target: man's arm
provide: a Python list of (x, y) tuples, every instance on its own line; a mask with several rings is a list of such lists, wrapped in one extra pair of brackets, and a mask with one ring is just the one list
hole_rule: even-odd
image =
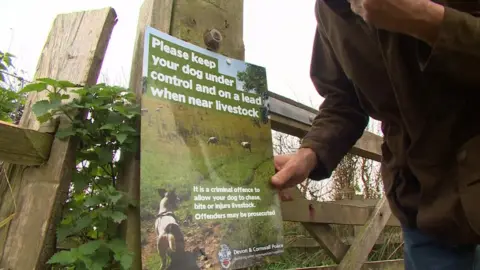
[(420, 68), (425, 72), (437, 76), (443, 76), (456, 82), (460, 85), (470, 86), (477, 91), (480, 84), (478, 73), (480, 69), (480, 18), (475, 17), (467, 12), (475, 12), (476, 5), (467, 5), (472, 2), (467, 1), (462, 5), (455, 4), (455, 7), (461, 8), (464, 12), (451, 7), (441, 5), (429, 0), (349, 0), (352, 10), (360, 16), (368, 23), (377, 28), (393, 32), (409, 35), (419, 39), (430, 46), (419, 46), (419, 60)]
[[(460, 83), (479, 87), (480, 79), (478, 73), (480, 69), (480, 19), (468, 13), (459, 11), (449, 7), (444, 7), (432, 2), (430, 8), (433, 13), (440, 13), (443, 8), (443, 16), (439, 24), (435, 20), (428, 22), (432, 27), (426, 27), (434, 32), (417, 33), (412, 35), (423, 40), (431, 46), (429, 55), (428, 53), (425, 58), (418, 60), (423, 71), (438, 73), (455, 79)], [(430, 43), (428, 36), (435, 37)], [(438, 24), (437, 28), (434, 24)]]
[(303, 139), (301, 144), (301, 148), (310, 148), (315, 152), (317, 159), (317, 165), (314, 170), (310, 173), (309, 178), (316, 180), (328, 178), (340, 161), (362, 135), (369, 119), (367, 114), (363, 110), (360, 105), (353, 86), (344, 73), (337, 60), (326, 36), (320, 19), (317, 15), (318, 24), (313, 47), (311, 67), (311, 74), (312, 81), (318, 92), (321, 96), (325, 98), (319, 109), (319, 113), (314, 120), (310, 130)]

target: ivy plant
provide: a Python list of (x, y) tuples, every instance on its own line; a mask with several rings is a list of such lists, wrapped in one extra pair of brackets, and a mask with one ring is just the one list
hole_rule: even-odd
[(126, 195), (116, 188), (119, 171), (119, 154), (137, 150), (139, 132), (133, 128), (141, 109), (135, 104), (135, 95), (127, 89), (101, 84), (88, 87), (77, 85), (67, 81), (62, 81), (45, 78), (41, 78), (21, 89), (21, 93), (48, 91), (47, 99), (36, 102), (31, 108), (41, 123), (60, 117), (67, 119), (69, 124), (63, 125), (57, 130), (56, 137), (62, 140), (75, 139), (79, 141), (76, 156), (76, 169), (73, 174), (67, 200), (63, 208), (62, 219), (56, 230), (57, 242), (72, 247), (55, 253), (48, 262), (58, 269), (129, 269), (132, 262), (132, 255), (128, 251), (124, 241), (119, 235), (118, 224), (126, 219), (126, 208), (133, 203)]
[(7, 52), (0, 51), (0, 121), (11, 122), (17, 123), (21, 116), (20, 112), (23, 107), (25, 100), (24, 95), (23, 95), (14, 90), (16, 84), (12, 82), (11, 77), (15, 77), (13, 78), (23, 84), (23, 79), (19, 77), (16, 73), (15, 68), (13, 64), (14, 55)]

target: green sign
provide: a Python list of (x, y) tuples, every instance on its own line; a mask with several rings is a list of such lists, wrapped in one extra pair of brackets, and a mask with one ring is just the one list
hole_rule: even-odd
[(274, 172), (272, 141), (268, 101), (266, 72), (264, 68), (220, 55), (178, 39), (152, 28), (146, 28), (143, 75), (141, 138), (141, 206), (142, 258), (145, 269), (161, 269), (166, 266), (173, 270), (206, 269), (238, 269), (255, 265), (266, 256), (277, 255), (283, 253), (283, 228), (278, 193), (270, 187), (270, 179)]

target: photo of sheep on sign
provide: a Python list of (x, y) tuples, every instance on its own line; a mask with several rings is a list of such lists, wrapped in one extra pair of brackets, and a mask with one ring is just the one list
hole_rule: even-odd
[(141, 129), (141, 191), (140, 195), (142, 262), (144, 270), (170, 269), (175, 270), (206, 269), (237, 269), (252, 266), (263, 261), (269, 256), (280, 255), (283, 251), (283, 226), (278, 195), (268, 184), (274, 172), (271, 128), (270, 123), (266, 72), (264, 68), (220, 55), (175, 38), (151, 28), (147, 28), (145, 42)]

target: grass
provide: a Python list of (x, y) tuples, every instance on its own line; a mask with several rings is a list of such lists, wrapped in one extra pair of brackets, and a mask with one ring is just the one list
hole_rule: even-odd
[[(174, 188), (181, 200), (181, 204), (176, 214), (187, 238), (187, 242), (198, 243), (211, 241), (210, 247), (204, 247), (209, 257), (216, 258), (216, 250), (222, 242), (233, 248), (242, 248), (280, 242), (283, 235), (282, 224), (272, 221), (272, 217), (264, 217), (201, 221), (195, 219), (193, 186), (210, 187), (258, 187), (261, 193), (248, 195), (261, 195), (262, 201), (253, 201), (256, 208), (240, 210), (241, 212), (275, 210), (278, 214), (280, 209), (271, 206), (278, 204), (278, 197), (273, 194), (269, 186), (269, 180), (274, 171), (271, 160), (273, 156), (270, 128), (264, 125), (257, 125), (249, 118), (186, 105), (169, 103), (144, 96), (142, 107), (149, 110), (142, 116), (141, 163), (141, 203), (142, 237), (145, 243), (149, 240), (147, 234), (152, 230), (155, 216), (158, 211), (160, 197), (157, 192), (160, 187), (169, 190)], [(153, 253), (144, 255), (146, 269), (157, 269), (161, 264), (157, 255)], [(222, 212), (220, 213), (239, 212), (239, 210), (202, 210), (203, 213)], [(252, 145), (252, 151), (245, 150), (240, 144), (241, 141), (249, 141)], [(218, 145), (207, 145), (210, 136), (216, 136), (219, 140)], [(194, 233), (203, 228), (207, 228), (204, 234)], [(215, 227), (220, 229), (209, 235), (208, 230), (213, 232)]]

